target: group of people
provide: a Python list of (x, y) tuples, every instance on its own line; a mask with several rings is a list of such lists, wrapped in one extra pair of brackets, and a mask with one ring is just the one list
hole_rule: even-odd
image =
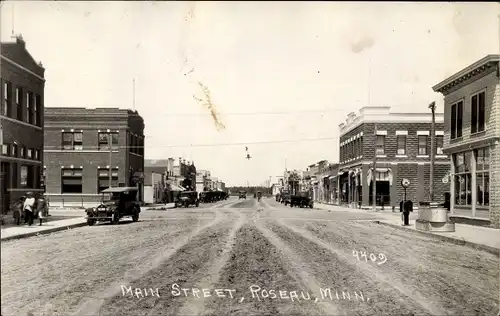
[(39, 218), (39, 225), (41, 226), (44, 220), (49, 216), (48, 211), (48, 203), (43, 195), (39, 195), (35, 196), (32, 192), (28, 192), (25, 196), (20, 199), (14, 206), (13, 212), (13, 216), (17, 225), (20, 225), (21, 219), (24, 218), (24, 224), (33, 225), (35, 219)]

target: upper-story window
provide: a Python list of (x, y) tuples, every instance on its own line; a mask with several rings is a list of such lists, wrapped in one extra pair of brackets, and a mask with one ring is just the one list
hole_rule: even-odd
[(22, 121), (23, 117), (23, 112), (22, 101), (23, 97), (22, 88), (20, 87), (16, 87), (16, 97), (17, 119), (21, 121)]
[(436, 141), (436, 155), (443, 155), (444, 138), (443, 135), (436, 135), (435, 139)]
[(397, 155), (406, 155), (406, 135), (397, 135)]
[(34, 124), (38, 126), (41, 126), (41, 118), (42, 112), (41, 105), (42, 107), (41, 100), (41, 96), (37, 94), (35, 97), (34, 102), (35, 102), (34, 107)]
[(475, 133), (484, 131), (485, 127), (485, 91), (479, 93), (472, 96), (471, 99), (471, 133)]
[(33, 157), (33, 149), (29, 148), (27, 150), (27, 158), (32, 159)]
[(451, 106), (451, 115), (450, 119), (451, 123), (451, 139), (462, 137), (462, 131), (463, 109), (463, 101), (459, 101)]
[(426, 135), (418, 135), (418, 155), (427, 155), (427, 140), (428, 136)]
[(385, 135), (376, 135), (376, 155), (384, 155), (385, 153)]
[(26, 122), (30, 124), (34, 123), (33, 122), (33, 116), (34, 112), (33, 105), (33, 93), (30, 91), (29, 90), (26, 94)]
[[(109, 150), (111, 145), (113, 150), (118, 148), (118, 143), (119, 137), (118, 139), (119, 133), (117, 132), (99, 132), (98, 135), (98, 146), (99, 150)], [(110, 143), (111, 140), (111, 144)]]
[(83, 150), (83, 133), (81, 132), (63, 132), (62, 135), (62, 144), (63, 150)]
[(12, 96), (11, 87), (11, 83), (6, 81), (3, 82), (2, 93), (2, 101), (1, 105), (0, 114), (4, 116), (9, 116), (10, 114), (10, 108)]

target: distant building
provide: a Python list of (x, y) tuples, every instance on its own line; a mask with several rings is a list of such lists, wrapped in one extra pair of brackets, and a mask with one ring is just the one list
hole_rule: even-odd
[(45, 70), (41, 63), (35, 61), (26, 48), (26, 43), (19, 34), (13, 42), (2, 42), (0, 46), (0, 80), (1, 84), (0, 97), (0, 205), (2, 213), (6, 213), (11, 202), (26, 194), (27, 191), (38, 192), (43, 191), (42, 174), (44, 134), (43, 128), (44, 124), (44, 96), (45, 80), (44, 76)]
[(500, 55), (489, 55), (451, 76), (433, 87), (434, 91), (443, 93), (445, 105), (444, 153), (450, 155), (451, 175), (449, 183), (451, 216), (463, 220), (473, 219), (500, 228), (500, 107)]
[(144, 120), (136, 111), (114, 108), (49, 108), (45, 109), (45, 125), (44, 176), (46, 180), (47, 194), (52, 205), (62, 203), (69, 205), (94, 204), (100, 201), (100, 192), (108, 187), (125, 186), (137, 186), (139, 189), (138, 200), (143, 201), (144, 157)]
[[(340, 196), (340, 203), (355, 206), (369, 207), (372, 203), (372, 172), (376, 172), (376, 191), (377, 205), (391, 206), (399, 208), (399, 203), (404, 197), (404, 190), (400, 184), (401, 180), (405, 178), (410, 180), (410, 185), (407, 191), (407, 199), (413, 201), (416, 207), (420, 201), (429, 201), (429, 195), (430, 145), (431, 113), (426, 104), (421, 107), (429, 113), (399, 113), (391, 112), (389, 107), (363, 107), (358, 115), (352, 112), (348, 116), (345, 123), (340, 124), (339, 176), (337, 178), (337, 185)], [(448, 186), (442, 182), (450, 170), (449, 158), (443, 151), (444, 118), (442, 113), (436, 113), (436, 134), (434, 181), (435, 201), (440, 202), (444, 201)], [(375, 154), (377, 163), (374, 170), (373, 164)]]

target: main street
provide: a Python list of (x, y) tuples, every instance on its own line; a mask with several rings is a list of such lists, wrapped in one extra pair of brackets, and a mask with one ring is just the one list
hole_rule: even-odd
[(32, 238), (3, 242), (1, 252), (1, 307), (3, 316), (38, 315), (152, 315), (424, 315), (491, 315), (498, 310), (498, 258), (487, 252), (440, 241), (434, 238), (373, 223), (374, 215), (344, 211), (329, 212), (322, 210), (285, 207), (271, 199), (258, 200), (251, 198), (239, 200), (233, 197), (226, 201), (194, 207), (161, 211), (143, 211), (138, 223), (123, 222), (118, 225), (99, 224)]

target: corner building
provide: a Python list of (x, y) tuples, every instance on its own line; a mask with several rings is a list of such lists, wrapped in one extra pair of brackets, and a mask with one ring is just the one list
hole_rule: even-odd
[(44, 131), (43, 133), (44, 119), (43, 114), (44, 106), (45, 70), (41, 63), (36, 62), (26, 48), (26, 44), (21, 36), (17, 36), (14, 42), (2, 42), (0, 48), (0, 86), (0, 148), (0, 206), (2, 213), (7, 213), (10, 204), (28, 192), (43, 192), (41, 179), (43, 159)]
[(456, 221), (468, 221), (500, 228), (500, 150), (499, 146), (500, 136), (500, 55), (488, 55), (451, 76), (435, 86), (433, 90), (444, 94), (445, 112), (445, 125), (444, 152), (450, 155), (451, 171), (450, 191), (451, 195), (450, 205), (451, 209), (451, 217)]
[[(115, 108), (98, 108), (94, 109), (80, 108), (50, 108), (45, 108), (45, 137), (44, 176), (46, 180), (47, 192), (51, 205), (57, 205), (61, 204), (79, 206), (93, 205), (101, 200), (100, 192), (108, 187), (125, 186), (136, 186), (139, 190), (138, 199), (143, 202), (144, 156), (144, 121), (137, 111)], [(109, 179), (111, 165), (111, 184)]]
[[(365, 208), (372, 206), (373, 184), (372, 178), (374, 155), (376, 155), (376, 196), (377, 206), (394, 207), (398, 210), (400, 201), (404, 199), (404, 190), (400, 183), (402, 179), (406, 178), (410, 180), (410, 185), (407, 189), (407, 200), (412, 200), (416, 209), (421, 201), (429, 200), (430, 174), (430, 154), (432, 113), (395, 113), (390, 111), (390, 107), (363, 107), (357, 116), (353, 111), (348, 116), (346, 122), (339, 125), (340, 131), (340, 145), (339, 170), (337, 180), (337, 192), (339, 192), (339, 204)], [(444, 121), (443, 114), (436, 113), (435, 140), (434, 201), (443, 202), (449, 187), (446, 183), (446, 175), (450, 173), (450, 164), (448, 156), (443, 153)]]

